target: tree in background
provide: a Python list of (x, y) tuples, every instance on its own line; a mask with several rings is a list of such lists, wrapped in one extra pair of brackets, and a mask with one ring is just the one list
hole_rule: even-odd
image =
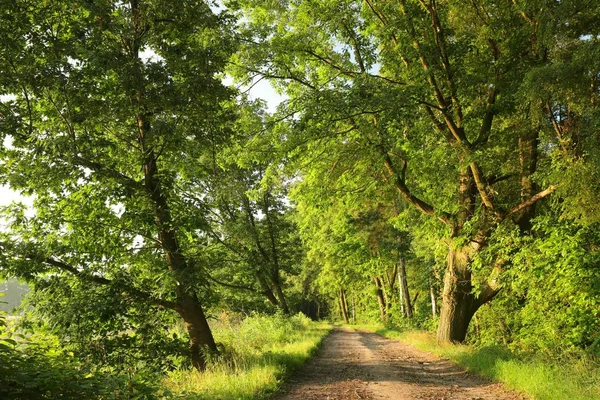
[[(220, 276), (213, 276), (213, 280), (226, 287), (262, 294), (272, 306), (279, 308), (284, 314), (291, 314), (283, 289), (284, 285), (283, 274), (296, 273), (301, 263), (303, 250), (291, 217), (291, 208), (285, 204), (285, 187), (265, 182), (265, 170), (267, 165), (255, 165), (245, 168), (229, 165), (216, 179), (221, 182), (215, 185), (211, 197), (214, 204), (212, 236), (221, 249), (216, 261), (223, 263), (224, 268), (214, 271)], [(232, 284), (231, 277), (236, 275), (240, 278), (238, 284)]]

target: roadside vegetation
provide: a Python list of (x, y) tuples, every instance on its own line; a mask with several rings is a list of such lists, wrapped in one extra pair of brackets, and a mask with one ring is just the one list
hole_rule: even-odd
[[(59, 343), (56, 337), (48, 333), (26, 337), (10, 334), (0, 318), (0, 398), (19, 400), (52, 399), (208, 399), (233, 399), (248, 400), (265, 398), (279, 388), (284, 378), (301, 366), (315, 351), (330, 329), (330, 324), (313, 322), (301, 313), (288, 318), (281, 314), (247, 316), (226, 314), (212, 324), (221, 354), (209, 360), (206, 371), (200, 372), (186, 364), (184, 354), (173, 360), (172, 367), (161, 371), (139, 364), (123, 365), (119, 368), (103, 367), (99, 368), (92, 363), (83, 362)], [(175, 328), (173, 334), (180, 330), (184, 328)]]
[(576, 400), (600, 400), (600, 359), (584, 353), (572, 354), (558, 359), (537, 354), (516, 353), (501, 345), (481, 345), (437, 344), (434, 333), (407, 327), (403, 328), (384, 325), (380, 323), (363, 324), (351, 325), (351, 328), (359, 330), (364, 329), (392, 339), (397, 339), (421, 349), (449, 359), (472, 372), (499, 382), (504, 383), (506, 387), (528, 395), (537, 400), (571, 399)]
[[(597, 388), (600, 320), (600, 2), (588, 0), (308, 0), (286, 1), (242, 0), (128, 0), (10, 0), (0, 2), (0, 278), (27, 284), (28, 294), (17, 323), (3, 328), (0, 355), (8, 390), (19, 388), (14, 396), (63, 397), (94, 382), (100, 397), (260, 397), (275, 390), (281, 378), (307, 358), (326, 330), (314, 321), (374, 322), (434, 331), (437, 342), (473, 345), (454, 357), (513, 383), (539, 377), (573, 376), (585, 367), (589, 381), (573, 378), (574, 386)], [(537, 396), (579, 396), (554, 389), (547, 393), (532, 383), (529, 391)], [(486, 367), (482, 356), (499, 352), (498, 362)], [(270, 87), (279, 95), (261, 99)]]
[(171, 371), (164, 380), (164, 386), (173, 393), (187, 399), (238, 399), (243, 400), (262, 399), (275, 392), (280, 386), (283, 379), (293, 372), (314, 354), (324, 336), (328, 333), (331, 327), (328, 323), (316, 323), (301, 314), (289, 318), (279, 314), (271, 317), (254, 315), (237, 322), (229, 318), (220, 319), (214, 326), (216, 338), (222, 347), (221, 356), (211, 361), (207, 369), (202, 372), (190, 369)]

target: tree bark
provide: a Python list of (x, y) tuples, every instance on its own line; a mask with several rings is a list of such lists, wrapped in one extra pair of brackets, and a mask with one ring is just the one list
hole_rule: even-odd
[(355, 297), (353, 292), (352, 295), (352, 317), (353, 323), (356, 323), (356, 312)]
[(343, 318), (345, 323), (349, 325), (349, 317), (348, 313), (347, 304), (345, 293), (345, 290), (342, 288), (340, 288), (340, 295), (339, 300)]
[(431, 280), (431, 276), (429, 279), (430, 289), (430, 296), (432, 312), (432, 316), (435, 318), (437, 316), (437, 312), (436, 297), (432, 279)]
[(444, 279), (444, 286), (441, 311), (437, 334), (437, 339), (438, 343), (460, 343), (464, 342), (469, 324), (475, 312), (479, 307), (479, 303), (472, 292), (471, 273), (468, 267), (470, 260), (468, 248), (463, 248), (458, 250), (451, 249), (448, 256), (446, 273)]
[(273, 295), (273, 291), (271, 288), (268, 284), (267, 281), (260, 271), (256, 271), (255, 276), (257, 279), (262, 290), (262, 292), (266, 297), (271, 304), (276, 307), (278, 306), (278, 301), (274, 294)]
[(399, 297), (400, 309), (401, 313), (404, 317), (406, 316), (405, 309), (405, 305), (403, 291), (401, 279), (401, 277), (399, 273), (398, 276), (397, 274), (399, 286), (398, 284)]
[[(538, 157), (538, 150), (537, 152), (539, 131), (535, 130), (522, 134), (519, 138), (519, 158), (521, 170), (520, 174), (521, 188), (521, 203), (532, 197), (537, 192), (537, 188), (531, 177), (536, 172)], [(532, 227), (532, 220), (535, 215), (536, 204), (534, 203), (518, 213), (515, 219), (522, 233), (529, 232)]]
[(269, 205), (269, 199), (270, 195), (267, 191), (263, 197), (263, 211), (267, 224), (270, 243), (271, 247), (272, 265), (271, 283), (279, 302), (279, 306), (285, 314), (290, 314), (290, 313), (281, 285), (280, 273), (281, 267), (279, 260), (277, 245), (277, 234), (270, 214)]
[[(175, 310), (183, 319), (189, 335), (190, 354), (193, 365), (199, 370), (205, 369), (206, 364), (205, 351), (219, 353), (202, 307), (195, 294), (189, 292), (185, 286), (186, 279), (185, 274), (189, 266), (187, 261), (181, 251), (177, 236), (177, 227), (173, 222), (167, 197), (162, 187), (154, 146), (149, 140), (149, 135), (151, 130), (150, 115), (140, 111), (136, 116), (137, 128), (137, 137), (143, 159), (144, 187), (148, 199), (152, 205), (159, 243), (165, 256), (167, 267), (176, 280), (176, 302)], [(137, 0), (130, 1), (134, 34), (131, 45), (133, 57), (139, 62), (140, 39), (147, 28), (141, 15), (141, 11)], [(140, 110), (145, 110), (145, 96), (144, 89), (145, 85), (142, 71), (137, 71), (138, 82), (134, 100)]]
[(180, 305), (176, 311), (177, 311), (184, 321), (185, 326), (189, 336), (189, 345), (192, 363), (195, 368), (199, 370), (205, 369), (206, 365), (206, 352), (218, 353), (217, 347), (203, 310), (196, 296), (185, 294), (179, 299)]
[(290, 312), (283, 292), (279, 280), (279, 275), (277, 270), (271, 278), (271, 284), (278, 301), (278, 305), (281, 310), (286, 314), (290, 314)]
[(412, 308), (407, 279), (406, 270), (406, 266), (405, 259), (401, 257), (399, 261), (399, 270), (398, 274), (399, 278), (400, 288), (402, 296), (404, 312), (407, 319), (411, 319), (413, 315)]
[(384, 300), (382, 285), (380, 280), (378, 276), (373, 278), (376, 288), (376, 294), (380, 311), (380, 318), (382, 322), (388, 321), (387, 320), (386, 307), (385, 298)]

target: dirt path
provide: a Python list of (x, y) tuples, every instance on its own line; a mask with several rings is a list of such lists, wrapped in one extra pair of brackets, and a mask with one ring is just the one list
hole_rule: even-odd
[(497, 400), (509, 400), (526, 399), (521, 395), (503, 390), (501, 385), (468, 373), (449, 361), (441, 359), (429, 353), (421, 351), (401, 342), (388, 339), (372, 333), (335, 329), (324, 341), (321, 348), (315, 358), (305, 365), (298, 373), (283, 389), (282, 393), (275, 397), (276, 400), (314, 400), (405, 399), (432, 399), (441, 400), (460, 399), (479, 400), (484, 399)]

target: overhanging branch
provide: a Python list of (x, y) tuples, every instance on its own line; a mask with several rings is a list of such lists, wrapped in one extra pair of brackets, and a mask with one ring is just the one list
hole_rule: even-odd
[[(60, 269), (69, 273), (84, 281), (90, 282), (101, 285), (110, 285), (116, 283), (113, 281), (103, 277), (86, 274), (83, 273), (73, 266), (62, 261), (51, 257), (47, 257), (40, 260), (44, 263)], [(178, 305), (174, 302), (156, 298), (148, 293), (142, 291), (138, 289), (122, 283), (118, 282), (119, 285), (123, 287), (125, 292), (132, 296), (146, 300), (154, 304), (170, 309), (175, 309)], [(33, 261), (38, 260), (37, 257), (29, 255), (27, 258)]]

